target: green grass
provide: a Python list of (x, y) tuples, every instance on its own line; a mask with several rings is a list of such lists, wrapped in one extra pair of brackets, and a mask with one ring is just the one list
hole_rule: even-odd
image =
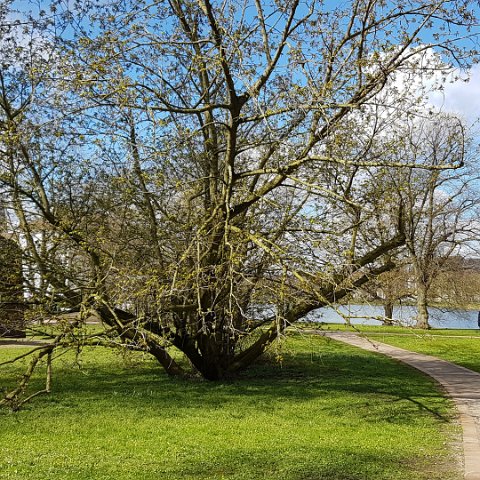
[[(475, 330), (476, 336), (473, 338), (465, 336), (456, 338), (448, 337), (441, 335), (434, 335), (429, 332), (427, 333), (404, 336), (386, 335), (385, 336), (379, 335), (371, 336), (376, 340), (395, 346), (409, 350), (435, 356), (447, 360), (475, 371), (480, 372), (480, 338)], [(457, 335), (459, 331), (452, 331), (451, 335)], [(367, 337), (370, 334), (366, 333)]]
[[(459, 465), (450, 457), (450, 443), (459, 434), (451, 422), (451, 405), (428, 378), (383, 356), (369, 353), (319, 337), (294, 335), (281, 349), (282, 363), (264, 360), (236, 381), (215, 383), (167, 378), (156, 364), (133, 354), (126, 363), (118, 353), (101, 349), (86, 351), (80, 369), (74, 366), (74, 357), (64, 356), (55, 365), (54, 394), (37, 398), (16, 414), (0, 409), (0, 479), (116, 479), (167, 480), (208, 479), (250, 480), (265, 479), (294, 480), (444, 480), (461, 478)], [(10, 385), (19, 370), (4, 365), (0, 370), (0, 385)], [(20, 353), (18, 348), (1, 348), (0, 360)]]
[(404, 334), (421, 336), (426, 335), (457, 336), (480, 337), (480, 329), (439, 329), (421, 330), (410, 327), (374, 325), (359, 325), (349, 326), (344, 323), (331, 323), (311, 322), (309, 323), (300, 323), (290, 329), (293, 331), (300, 330), (316, 329), (324, 331), (348, 331), (356, 333), (377, 334)]
[(425, 331), (411, 328), (395, 326), (371, 326), (363, 325), (352, 327), (342, 324), (321, 324), (321, 330), (330, 331), (350, 331), (363, 334), (381, 342), (409, 350), (434, 356), (447, 360), (478, 372), (480, 372), (480, 330), (476, 329), (433, 329)]

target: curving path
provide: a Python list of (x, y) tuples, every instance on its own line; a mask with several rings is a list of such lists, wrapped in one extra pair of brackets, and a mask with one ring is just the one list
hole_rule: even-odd
[(443, 386), (454, 401), (459, 412), (460, 420), (463, 430), (463, 436), (465, 480), (480, 480), (480, 374), (468, 369), (434, 357), (409, 351), (388, 345), (348, 332), (325, 332), (317, 331), (316, 333), (369, 351), (381, 353), (407, 364), (434, 378), (437, 382)]

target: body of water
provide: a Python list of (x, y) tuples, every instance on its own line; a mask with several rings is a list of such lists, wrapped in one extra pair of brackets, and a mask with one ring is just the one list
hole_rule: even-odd
[[(377, 325), (382, 325), (381, 320), (374, 319), (384, 316), (384, 310), (382, 306), (366, 305), (342, 305), (335, 309), (330, 307), (323, 308), (310, 313), (305, 319), (307, 321), (333, 323), (346, 323), (342, 315), (349, 317), (352, 324)], [(478, 311), (453, 310), (434, 308), (429, 308), (430, 317), (429, 322), (432, 328), (469, 329), (478, 329)], [(405, 326), (414, 326), (417, 312), (415, 306), (400, 306), (394, 308), (393, 316), (396, 321)]]

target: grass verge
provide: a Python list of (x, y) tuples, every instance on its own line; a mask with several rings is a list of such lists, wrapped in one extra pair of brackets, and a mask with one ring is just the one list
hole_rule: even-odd
[[(275, 363), (267, 358), (234, 382), (213, 383), (197, 380), (168, 379), (155, 363), (134, 353), (126, 359), (117, 353), (104, 349), (86, 350), (79, 369), (73, 356), (66, 355), (56, 361), (54, 393), (47, 397), (40, 397), (16, 414), (0, 410), (0, 479), (130, 479), (155, 480), (220, 479), (238, 480), (265, 479), (294, 480), (452, 480), (461, 478), (460, 470), (450, 453), (450, 443), (457, 433), (451, 422), (451, 406), (428, 378), (387, 358), (315, 336), (292, 335), (280, 351), (282, 363)], [(20, 372), (16, 367), (4, 366), (0, 368), (0, 385), (7, 387)], [(18, 348), (1, 348), (0, 361), (20, 353)]]
[[(450, 335), (457, 335), (454, 337), (429, 333), (408, 335), (372, 335), (372, 339), (395, 346), (409, 350), (434, 356), (463, 366), (480, 373), (480, 338), (477, 331), (475, 336), (458, 335), (455, 331), (451, 331)], [(365, 332), (368, 337), (371, 333)]]
[(379, 334), (383, 335), (387, 334), (425, 336), (449, 336), (480, 337), (480, 329), (438, 329), (422, 330), (411, 327), (379, 325), (348, 325), (344, 323), (301, 322), (297, 324), (293, 327), (291, 327), (291, 331), (301, 331), (314, 329), (324, 331), (347, 331), (355, 333), (375, 334)]

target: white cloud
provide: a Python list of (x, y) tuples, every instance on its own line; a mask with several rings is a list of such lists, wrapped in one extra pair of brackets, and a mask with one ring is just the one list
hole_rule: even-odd
[(424, 101), (417, 104), (418, 111), (437, 110), (443, 113), (450, 113), (464, 119), (466, 124), (472, 124), (480, 120), (480, 64), (473, 65), (467, 72), (454, 68), (445, 64), (438, 52), (431, 48), (427, 48), (418, 52), (407, 62), (405, 68), (401, 69), (394, 74), (386, 88), (377, 98), (384, 100), (392, 97), (392, 107), (396, 107), (395, 102), (403, 96), (402, 107), (410, 99), (413, 106), (417, 97), (422, 97)]
[[(453, 72), (449, 77), (444, 85), (444, 89), (434, 91), (429, 94), (429, 100), (432, 105), (444, 112), (450, 112), (464, 117), (469, 123), (477, 120), (480, 116), (480, 65), (476, 64), (468, 71), (468, 76), (457, 71)], [(460, 78), (455, 80), (456, 76)], [(468, 77), (468, 81), (464, 80)]]

